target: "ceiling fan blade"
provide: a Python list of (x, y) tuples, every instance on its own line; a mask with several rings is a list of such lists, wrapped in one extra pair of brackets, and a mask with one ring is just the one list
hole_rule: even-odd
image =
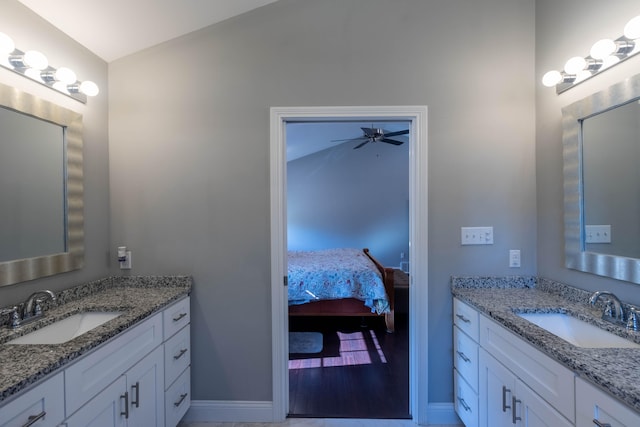
[(356, 149), (360, 148), (370, 142), (370, 141), (368, 138), (367, 140), (358, 145), (353, 148)]
[(352, 141), (356, 141), (366, 139), (368, 139), (368, 137), (362, 136), (364, 137), (351, 138), (347, 139), (331, 140), (329, 141), (332, 142), (339, 142)]
[(383, 134), (385, 135), (383, 136), (387, 137), (392, 136), (405, 135), (409, 133), (409, 129), (405, 130), (393, 132)]
[(400, 141), (386, 138), (381, 138), (380, 141), (395, 145), (401, 145), (405, 142), (404, 141)]

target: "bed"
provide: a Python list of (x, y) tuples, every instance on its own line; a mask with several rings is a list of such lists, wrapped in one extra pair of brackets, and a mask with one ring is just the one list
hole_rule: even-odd
[(382, 266), (370, 253), (368, 249), (339, 248), (315, 251), (288, 251), (288, 291), (290, 316), (384, 316), (388, 333), (394, 331), (394, 269)]

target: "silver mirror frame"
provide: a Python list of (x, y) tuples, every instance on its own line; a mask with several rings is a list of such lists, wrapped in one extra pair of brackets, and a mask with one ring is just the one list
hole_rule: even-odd
[(630, 282), (640, 284), (640, 259), (584, 251), (584, 237), (582, 146), (581, 122), (586, 118), (606, 111), (640, 97), (640, 75), (636, 75), (610, 87), (574, 103), (562, 109), (563, 121), (564, 194), (565, 256), (566, 268), (568, 268)]
[(82, 115), (9, 86), (0, 84), (0, 105), (65, 127), (66, 157), (66, 233), (67, 251), (50, 255), (0, 262), (0, 286), (5, 286), (79, 269), (84, 265), (83, 162)]

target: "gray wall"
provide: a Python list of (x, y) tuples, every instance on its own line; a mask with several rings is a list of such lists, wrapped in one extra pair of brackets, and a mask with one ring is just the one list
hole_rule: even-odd
[(24, 299), (33, 291), (45, 288), (56, 291), (106, 276), (109, 272), (109, 220), (108, 143), (108, 101), (107, 64), (32, 12), (16, 0), (0, 0), (0, 30), (13, 38), (18, 48), (22, 50), (36, 49), (46, 54), (51, 65), (55, 67), (67, 66), (73, 69), (81, 80), (93, 80), (100, 87), (101, 93), (84, 104), (56, 92), (4, 68), (0, 68), (0, 83), (13, 86), (83, 115), (84, 171), (85, 267), (81, 270), (0, 288), (0, 307), (16, 303)]
[(378, 142), (353, 150), (360, 141), (339, 145), (298, 159), (287, 162), (287, 237), (289, 250), (314, 250), (340, 247), (369, 248), (376, 259), (386, 266), (399, 268), (401, 252), (405, 254), (404, 260), (408, 262), (409, 248), (409, 143), (398, 146)]
[[(133, 250), (133, 274), (192, 274), (194, 278), (193, 305), (193, 399), (271, 401), (271, 353), (269, 189), (269, 106), (391, 105), (429, 105), (429, 308), (429, 341), (430, 401), (452, 402), (452, 365), (450, 276), (468, 274), (536, 274), (536, 235), (535, 150), (534, 2), (530, 0), (436, 1), (408, 0), (284, 0), (109, 64), (111, 247), (127, 245)], [(496, 242), (493, 246), (460, 247), (460, 226), (494, 225)], [(522, 249), (522, 269), (508, 269), (508, 249)]]
[(636, 304), (640, 303), (640, 286), (564, 268), (564, 252), (562, 148), (561, 108), (638, 73), (640, 69), (640, 57), (636, 56), (602, 73), (559, 95), (553, 89), (545, 88), (540, 82), (541, 76), (548, 70), (561, 68), (568, 58), (575, 55), (587, 55), (592, 44), (602, 38), (616, 38), (621, 35), (627, 21), (640, 13), (637, 0), (618, 0), (607, 2), (596, 0), (536, 0), (536, 123), (536, 155), (538, 211), (538, 272), (540, 276), (555, 279), (588, 290), (608, 289), (614, 292), (622, 299)]

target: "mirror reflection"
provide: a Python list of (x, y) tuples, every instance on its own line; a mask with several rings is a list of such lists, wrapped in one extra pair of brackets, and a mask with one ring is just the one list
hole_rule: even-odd
[(0, 198), (0, 261), (34, 257), (66, 251), (65, 226), (65, 173), (64, 127), (5, 108), (0, 108)]
[(563, 108), (564, 212), (565, 246), (565, 264), (568, 268), (616, 279), (640, 284), (640, 170), (638, 166), (640, 158), (640, 113), (637, 101), (640, 97), (640, 75), (636, 75)]
[(583, 193), (585, 250), (640, 259), (640, 105), (635, 99), (628, 103), (584, 119), (582, 125)]
[(83, 166), (82, 115), (12, 87), (0, 83), (0, 286), (11, 285), (82, 268), (84, 263)]

